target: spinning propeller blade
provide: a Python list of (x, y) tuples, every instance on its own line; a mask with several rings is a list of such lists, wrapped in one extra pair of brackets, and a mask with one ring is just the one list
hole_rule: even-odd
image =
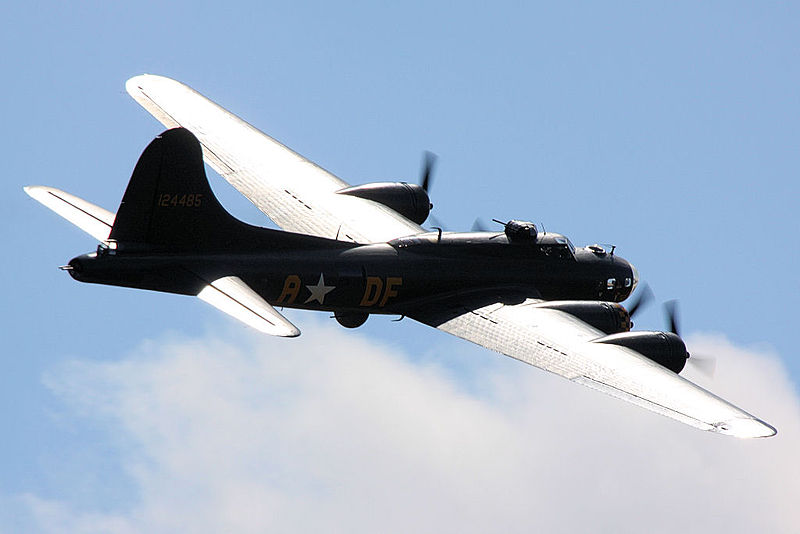
[[(687, 350), (688, 363), (692, 365), (695, 369), (709, 378), (713, 378), (716, 367), (716, 358), (712, 356), (691, 356)], [(679, 325), (677, 309), (677, 301), (671, 300), (664, 304), (665, 309), (670, 326), (670, 331), (679, 336)]]
[(639, 291), (636, 299), (629, 308), (629, 314), (632, 318), (642, 306), (647, 304), (654, 299), (653, 291), (651, 289), (648, 284), (643, 284), (642, 288)]
[(671, 332), (677, 335), (680, 335), (678, 326), (677, 311), (677, 301), (673, 300), (665, 302), (664, 306), (667, 316), (669, 323), (669, 328)]
[(432, 180), (433, 171), (437, 158), (436, 154), (429, 151), (425, 151), (424, 154), (420, 185), (427, 192), (429, 192)]
[(693, 365), (695, 369), (704, 375), (709, 378), (713, 378), (716, 370), (716, 358), (711, 356), (698, 356), (694, 355), (689, 358), (688, 362)]

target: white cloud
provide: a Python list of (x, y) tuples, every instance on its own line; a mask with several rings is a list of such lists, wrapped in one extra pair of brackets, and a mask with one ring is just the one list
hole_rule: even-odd
[(800, 522), (796, 498), (800, 493), (800, 402), (776, 356), (731, 346), (724, 338), (696, 337), (690, 340), (691, 351), (719, 356), (718, 372), (710, 388), (778, 427), (779, 435), (767, 440), (742, 440), (701, 432), (506, 359), (482, 367), (486, 389), (465, 388), (456, 374), (433, 364), (413, 363), (398, 350), (382, 347), (343, 330), (317, 324), (296, 341), (254, 336), (233, 343), (216, 337), (196, 340), (173, 338), (147, 343), (119, 362), (75, 361), (54, 371), (46, 381), (72, 411), (109, 427), (138, 499), (113, 511), (87, 510), (64, 499), (27, 495), (16, 500), (15, 508), (26, 511), (42, 532), (410, 532), (583, 532), (791, 532)]

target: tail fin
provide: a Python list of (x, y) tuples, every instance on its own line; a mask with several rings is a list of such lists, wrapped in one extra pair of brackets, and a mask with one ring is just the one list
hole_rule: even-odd
[(204, 170), (201, 146), (193, 134), (186, 129), (176, 128), (164, 132), (151, 142), (142, 154), (136, 166), (119, 208), (109, 239), (117, 242), (121, 248), (150, 248), (174, 250), (227, 248), (257, 229), (234, 218), (219, 204), (210, 187)]

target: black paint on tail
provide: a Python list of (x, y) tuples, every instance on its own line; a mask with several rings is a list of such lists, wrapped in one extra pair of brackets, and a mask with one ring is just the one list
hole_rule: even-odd
[(166, 131), (153, 140), (142, 154), (136, 166), (119, 208), (109, 239), (116, 241), (120, 250), (187, 251), (198, 251), (202, 252), (240, 250), (254, 251), (264, 247), (271, 249), (310, 246), (348, 246), (341, 242), (257, 227), (242, 222), (230, 215), (218, 201), (210, 188), (203, 164), (201, 145), (193, 134), (183, 127)]

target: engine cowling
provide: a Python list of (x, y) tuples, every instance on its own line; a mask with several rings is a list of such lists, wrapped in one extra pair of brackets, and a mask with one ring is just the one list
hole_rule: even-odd
[(684, 341), (677, 335), (670, 332), (643, 332), (627, 332), (609, 335), (593, 342), (599, 343), (614, 344), (632, 349), (653, 361), (679, 374), (684, 367), (689, 356)]
[(629, 313), (623, 306), (617, 303), (609, 302), (575, 301), (555, 301), (541, 304), (536, 307), (558, 310), (569, 314), (607, 334), (613, 334), (630, 331), (632, 325)]
[(336, 193), (372, 200), (390, 208), (417, 224), (422, 224), (427, 218), (432, 207), (428, 194), (422, 186), (403, 182), (375, 182), (341, 189)]

